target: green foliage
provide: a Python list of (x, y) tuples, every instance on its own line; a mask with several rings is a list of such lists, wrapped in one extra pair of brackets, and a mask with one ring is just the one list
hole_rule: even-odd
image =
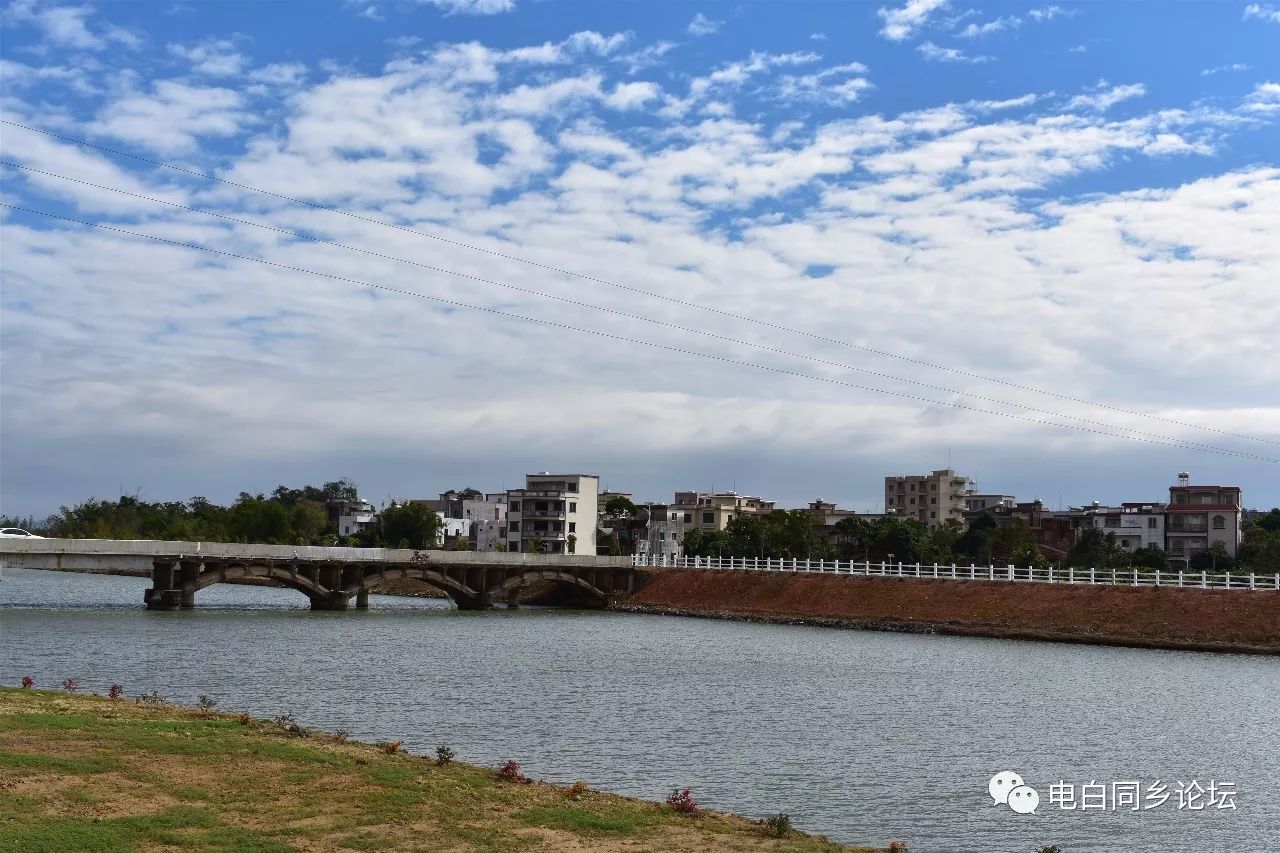
[(396, 542), (400, 548), (434, 548), (436, 541), (444, 527), (444, 520), (433, 510), (422, 503), (404, 503), (385, 508), (378, 516), (378, 524), (375, 525), (376, 535), (381, 542)]
[(689, 556), (709, 556), (814, 559), (833, 559), (837, 553), (820, 529), (815, 528), (812, 516), (805, 510), (778, 510), (767, 514), (748, 514), (735, 517), (723, 531), (690, 530), (683, 535), (682, 552)]
[(1257, 573), (1280, 573), (1280, 509), (1273, 509), (1257, 519), (1244, 530), (1243, 542), (1238, 554), (1239, 567)]
[(355, 484), (347, 480), (337, 480), (320, 487), (306, 486), (298, 490), (279, 485), (269, 496), (242, 492), (231, 506), (223, 507), (199, 495), (187, 501), (151, 502), (134, 495), (124, 495), (116, 500), (91, 499), (73, 506), (65, 506), (44, 522), (26, 527), (43, 535), (73, 538), (133, 539), (266, 543), (271, 544), (337, 544), (337, 531), (329, 522), (325, 501), (332, 499), (353, 499), (357, 492)]
[(782, 812), (767, 818), (762, 821), (766, 833), (774, 837), (781, 838), (788, 836), (792, 829), (790, 816), (786, 812)]
[(607, 516), (618, 518), (630, 518), (634, 516), (636, 512), (636, 506), (630, 499), (624, 496), (616, 496), (605, 503), (604, 507), (604, 511)]

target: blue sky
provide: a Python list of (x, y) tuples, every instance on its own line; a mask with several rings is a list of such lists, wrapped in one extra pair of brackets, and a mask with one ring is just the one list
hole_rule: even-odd
[[(0, 124), (3, 202), (340, 277), (646, 341), (666, 350), (488, 314), (3, 209), (0, 511), (38, 514), (80, 497), (139, 490), (151, 498), (232, 497), (241, 489), (352, 476), (372, 500), (515, 485), (525, 471), (559, 468), (599, 472), (610, 486), (658, 500), (681, 488), (735, 487), (797, 505), (818, 496), (874, 510), (883, 475), (953, 466), (987, 489), (1064, 503), (1159, 499), (1178, 470), (1244, 487), (1248, 505), (1280, 505), (1280, 240), (1280, 4), (1244, 3), (584, 3), (520, 0), (263, 3), (17, 3), (3, 7), (2, 118), (399, 226), (398, 231)], [(117, 193), (111, 187), (272, 227), (275, 232)], [(381, 258), (297, 239), (288, 230), (379, 253)]]

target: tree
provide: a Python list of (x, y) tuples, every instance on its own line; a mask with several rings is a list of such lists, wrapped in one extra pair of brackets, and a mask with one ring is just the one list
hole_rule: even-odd
[(419, 503), (409, 503), (401, 505), (394, 504), (379, 513), (376, 526), (378, 538), (381, 542), (391, 543), (408, 542), (407, 547), (415, 549), (435, 548), (444, 526), (443, 519), (434, 511)]
[(1100, 528), (1087, 528), (1068, 551), (1065, 560), (1068, 565), (1078, 567), (1110, 568), (1125, 565), (1128, 558), (1117, 545), (1116, 537), (1113, 532), (1104, 533)]
[(637, 510), (636, 506), (630, 499), (625, 496), (620, 495), (612, 498), (605, 503), (604, 509), (606, 516), (617, 518), (630, 518), (634, 516)]

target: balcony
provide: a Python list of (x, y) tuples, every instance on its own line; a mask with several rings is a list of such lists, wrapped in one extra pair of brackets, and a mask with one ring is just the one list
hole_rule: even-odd
[(1183, 524), (1181, 525), (1171, 525), (1166, 528), (1166, 532), (1172, 534), (1204, 534), (1208, 532), (1208, 528), (1207, 524), (1191, 525), (1193, 524)]
[(531, 530), (521, 530), (518, 535), (523, 540), (541, 539), (545, 541), (558, 541), (565, 539), (565, 533), (563, 530), (559, 531), (543, 530), (545, 531)]
[(566, 514), (564, 510), (539, 510), (525, 509), (522, 514), (523, 519), (564, 519)]

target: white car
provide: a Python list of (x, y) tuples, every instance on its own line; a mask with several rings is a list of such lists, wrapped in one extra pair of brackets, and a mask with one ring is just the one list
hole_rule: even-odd
[(0, 538), (18, 538), (37, 539), (46, 538), (29, 532), (20, 528), (4, 528), (0, 530)]

